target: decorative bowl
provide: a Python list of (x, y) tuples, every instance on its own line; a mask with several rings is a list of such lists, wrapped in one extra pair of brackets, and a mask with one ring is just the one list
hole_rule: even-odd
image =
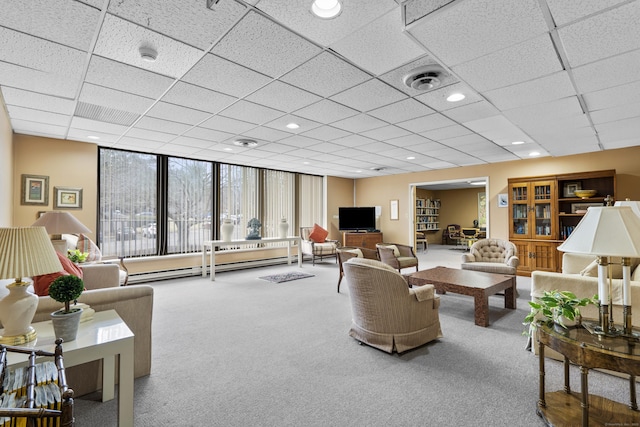
[(585, 199), (588, 198), (595, 196), (597, 192), (596, 190), (575, 190), (574, 192), (575, 196)]

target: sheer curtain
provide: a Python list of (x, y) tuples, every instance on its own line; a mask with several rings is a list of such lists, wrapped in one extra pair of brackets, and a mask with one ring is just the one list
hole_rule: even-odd
[[(323, 190), (324, 178), (319, 176), (305, 175), (300, 174), (299, 177), (298, 200), (298, 215), (300, 227), (313, 226), (314, 222), (322, 225), (323, 220), (324, 202), (324, 188)], [(297, 229), (295, 234), (298, 234)]]
[(264, 197), (263, 204), (264, 208), (263, 223), (263, 237), (278, 237), (279, 232), (278, 228), (282, 218), (286, 219), (289, 225), (289, 235), (297, 235), (295, 216), (295, 174), (287, 172), (271, 170), (264, 170)]
[(258, 173), (259, 169), (234, 165), (220, 164), (220, 212), (219, 225), (225, 219), (230, 219), (234, 226), (232, 239), (243, 239), (247, 233), (247, 224), (252, 218), (256, 218), (260, 219), (258, 205), (259, 207), (259, 188)]

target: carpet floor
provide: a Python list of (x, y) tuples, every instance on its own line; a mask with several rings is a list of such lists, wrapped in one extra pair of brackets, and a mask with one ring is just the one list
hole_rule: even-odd
[[(490, 296), (490, 327), (474, 326), (473, 298), (448, 293), (441, 296), (440, 317), (444, 337), (401, 355), (391, 355), (358, 343), (348, 336), (351, 317), (348, 285), (344, 280), (340, 293), (336, 293), (338, 267), (332, 259), (314, 265), (304, 262), (302, 271), (315, 277), (265, 286), (259, 276), (295, 272), (299, 267), (287, 265), (218, 273), (213, 283), (209, 278), (193, 277), (152, 283), (155, 290), (153, 330), (153, 358), (152, 375), (135, 381), (135, 426), (220, 426), (543, 426), (542, 420), (535, 414), (538, 397), (538, 358), (524, 349), (528, 338), (522, 335), (522, 320), (528, 311), (530, 279), (522, 276), (517, 279), (519, 294), (516, 310), (505, 309), (503, 297)], [(76, 399), (76, 426), (116, 426), (117, 400), (101, 403), (98, 393)], [(629, 385), (624, 379), (592, 371), (589, 375), (589, 391), (626, 404)], [(428, 251), (418, 253), (421, 270), (437, 266), (459, 267), (461, 254), (439, 245), (430, 245)], [(562, 363), (550, 359), (547, 363), (547, 391), (560, 390), (563, 384)], [(576, 367), (570, 371), (573, 388), (579, 390), (579, 371)]]

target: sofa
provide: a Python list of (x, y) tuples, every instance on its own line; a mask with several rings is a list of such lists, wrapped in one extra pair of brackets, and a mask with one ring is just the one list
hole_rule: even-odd
[[(135, 378), (149, 375), (151, 371), (152, 337), (153, 288), (147, 285), (119, 286), (117, 280), (113, 281), (114, 277), (118, 277), (118, 265), (104, 264), (84, 271), (86, 289), (77, 301), (89, 305), (92, 310), (99, 311), (114, 309), (135, 335), (134, 340), (134, 374)], [(101, 389), (102, 379), (101, 361), (95, 361), (66, 369), (68, 383), (73, 389), (76, 396), (81, 396)], [(61, 303), (57, 302), (48, 296), (40, 296), (33, 322), (48, 321), (51, 313), (61, 308)], [(8, 292), (5, 286), (13, 281), (4, 280), (0, 284), (0, 299)], [(104, 277), (112, 277), (108, 280), (95, 279), (104, 273)]]
[[(542, 296), (545, 291), (559, 290), (573, 292), (578, 298), (592, 297), (598, 293), (598, 283), (596, 257), (591, 255), (564, 253), (562, 259), (562, 273), (539, 271), (533, 271), (531, 278), (531, 297), (532, 301)], [(616, 264), (612, 269), (612, 290), (611, 294), (613, 306), (613, 319), (616, 326), (621, 328), (623, 319), (622, 314), (622, 268)], [(632, 311), (632, 325), (640, 328), (640, 268), (638, 267), (640, 260), (632, 258), (631, 273), (631, 295)], [(582, 317), (588, 319), (598, 319), (599, 315), (597, 305), (590, 305), (580, 308)], [(562, 357), (558, 353), (549, 349), (545, 349), (545, 355), (562, 361)], [(533, 330), (531, 343), (537, 343), (536, 334)], [(531, 345), (532, 351), (537, 354), (537, 345)], [(614, 258), (613, 262), (620, 262)], [(567, 326), (572, 322), (566, 322)]]

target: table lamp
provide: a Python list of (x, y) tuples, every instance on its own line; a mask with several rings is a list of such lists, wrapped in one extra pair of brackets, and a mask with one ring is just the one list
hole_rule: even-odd
[(65, 255), (67, 254), (67, 242), (60, 236), (63, 234), (86, 233), (90, 233), (91, 231), (72, 215), (70, 213), (63, 211), (49, 211), (42, 215), (32, 226), (44, 226), (48, 234), (52, 235), (51, 239), (55, 249)]
[(30, 326), (38, 305), (38, 297), (26, 290), (31, 282), (25, 282), (21, 278), (58, 272), (63, 270), (62, 266), (44, 227), (19, 227), (17, 228), (0, 228), (0, 279), (15, 279), (15, 283), (8, 284), (9, 294), (0, 301), (0, 320), (4, 328), (3, 334), (0, 338), (0, 344), (19, 345), (36, 339), (36, 331)]
[(600, 307), (600, 314), (599, 325), (595, 329), (596, 333), (607, 335), (615, 335), (619, 333), (613, 326), (611, 294), (612, 279), (611, 274), (611, 261), (609, 257), (621, 257), (623, 270), (623, 334), (631, 335), (632, 326), (631, 319), (630, 257), (640, 257), (640, 216), (636, 215), (630, 206), (599, 206), (588, 208), (587, 212), (567, 239), (557, 249), (564, 252), (596, 255), (598, 262), (598, 296)]

